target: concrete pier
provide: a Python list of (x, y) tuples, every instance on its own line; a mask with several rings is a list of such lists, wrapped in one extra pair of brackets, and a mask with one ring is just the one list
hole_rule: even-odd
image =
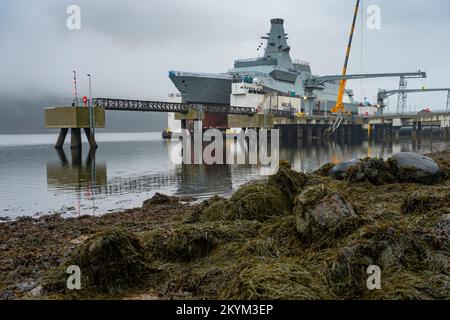
[[(86, 107), (53, 107), (44, 109), (45, 115), (45, 128), (59, 128), (60, 132), (56, 143), (55, 148), (59, 149), (63, 147), (69, 128), (71, 132), (71, 149), (82, 149), (82, 143), (81, 130), (83, 128), (91, 149), (98, 147), (93, 133), (91, 129), (90, 109)], [(105, 128), (105, 110), (102, 108), (96, 107), (92, 109), (94, 117), (93, 121), (94, 123), (94, 128)]]

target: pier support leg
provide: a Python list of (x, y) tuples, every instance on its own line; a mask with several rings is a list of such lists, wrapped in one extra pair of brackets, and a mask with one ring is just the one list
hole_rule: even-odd
[(449, 127), (445, 127), (444, 130), (444, 139), (447, 139), (447, 141), (450, 137), (450, 129)]
[(81, 129), (79, 128), (72, 128), (71, 131), (71, 149), (80, 149), (82, 148), (81, 135)]
[(313, 129), (311, 125), (306, 125), (306, 138), (307, 140), (311, 140), (313, 136)]
[(71, 151), (71, 159), (72, 165), (77, 166), (81, 166), (82, 164), (82, 148), (72, 148)]
[(302, 140), (303, 136), (303, 132), (302, 127), (300, 124), (296, 129), (297, 129), (297, 138), (298, 140)]
[(61, 128), (58, 139), (55, 146), (56, 149), (60, 149), (63, 148), (64, 143), (68, 132), (68, 128)]
[(89, 128), (84, 128), (85, 133), (89, 143), (90, 147), (90, 148), (94, 148), (94, 149), (98, 148), (98, 147), (93, 134), (92, 135), (92, 130)]
[(412, 137), (415, 139), (417, 135), (417, 123), (415, 122), (413, 123), (412, 132)]

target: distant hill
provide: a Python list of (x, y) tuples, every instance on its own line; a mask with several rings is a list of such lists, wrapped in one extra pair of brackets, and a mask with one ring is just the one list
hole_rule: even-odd
[[(36, 99), (31, 100), (26, 98), (13, 98), (4, 96), (0, 96), (0, 134), (12, 133), (45, 133), (50, 131), (44, 128), (44, 115), (43, 110), (44, 106), (52, 105), (52, 101), (57, 101), (58, 99), (53, 97)], [(167, 125), (167, 113), (156, 113), (108, 111), (106, 115), (107, 119), (107, 126), (103, 131), (114, 132), (158, 132), (164, 130)]]

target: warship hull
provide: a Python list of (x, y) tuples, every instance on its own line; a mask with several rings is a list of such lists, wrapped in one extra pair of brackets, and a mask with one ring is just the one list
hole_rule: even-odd
[(169, 77), (181, 94), (183, 103), (213, 104), (230, 105), (230, 99), (232, 79), (222, 75), (207, 75), (172, 72), (170, 72)]

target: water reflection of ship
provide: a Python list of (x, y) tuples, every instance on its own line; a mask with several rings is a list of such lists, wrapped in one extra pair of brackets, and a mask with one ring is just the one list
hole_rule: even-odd
[(210, 195), (214, 194), (225, 195), (229, 194), (233, 188), (231, 166), (227, 165), (206, 165), (179, 165), (176, 169), (176, 173), (180, 178), (180, 179), (176, 195)]

